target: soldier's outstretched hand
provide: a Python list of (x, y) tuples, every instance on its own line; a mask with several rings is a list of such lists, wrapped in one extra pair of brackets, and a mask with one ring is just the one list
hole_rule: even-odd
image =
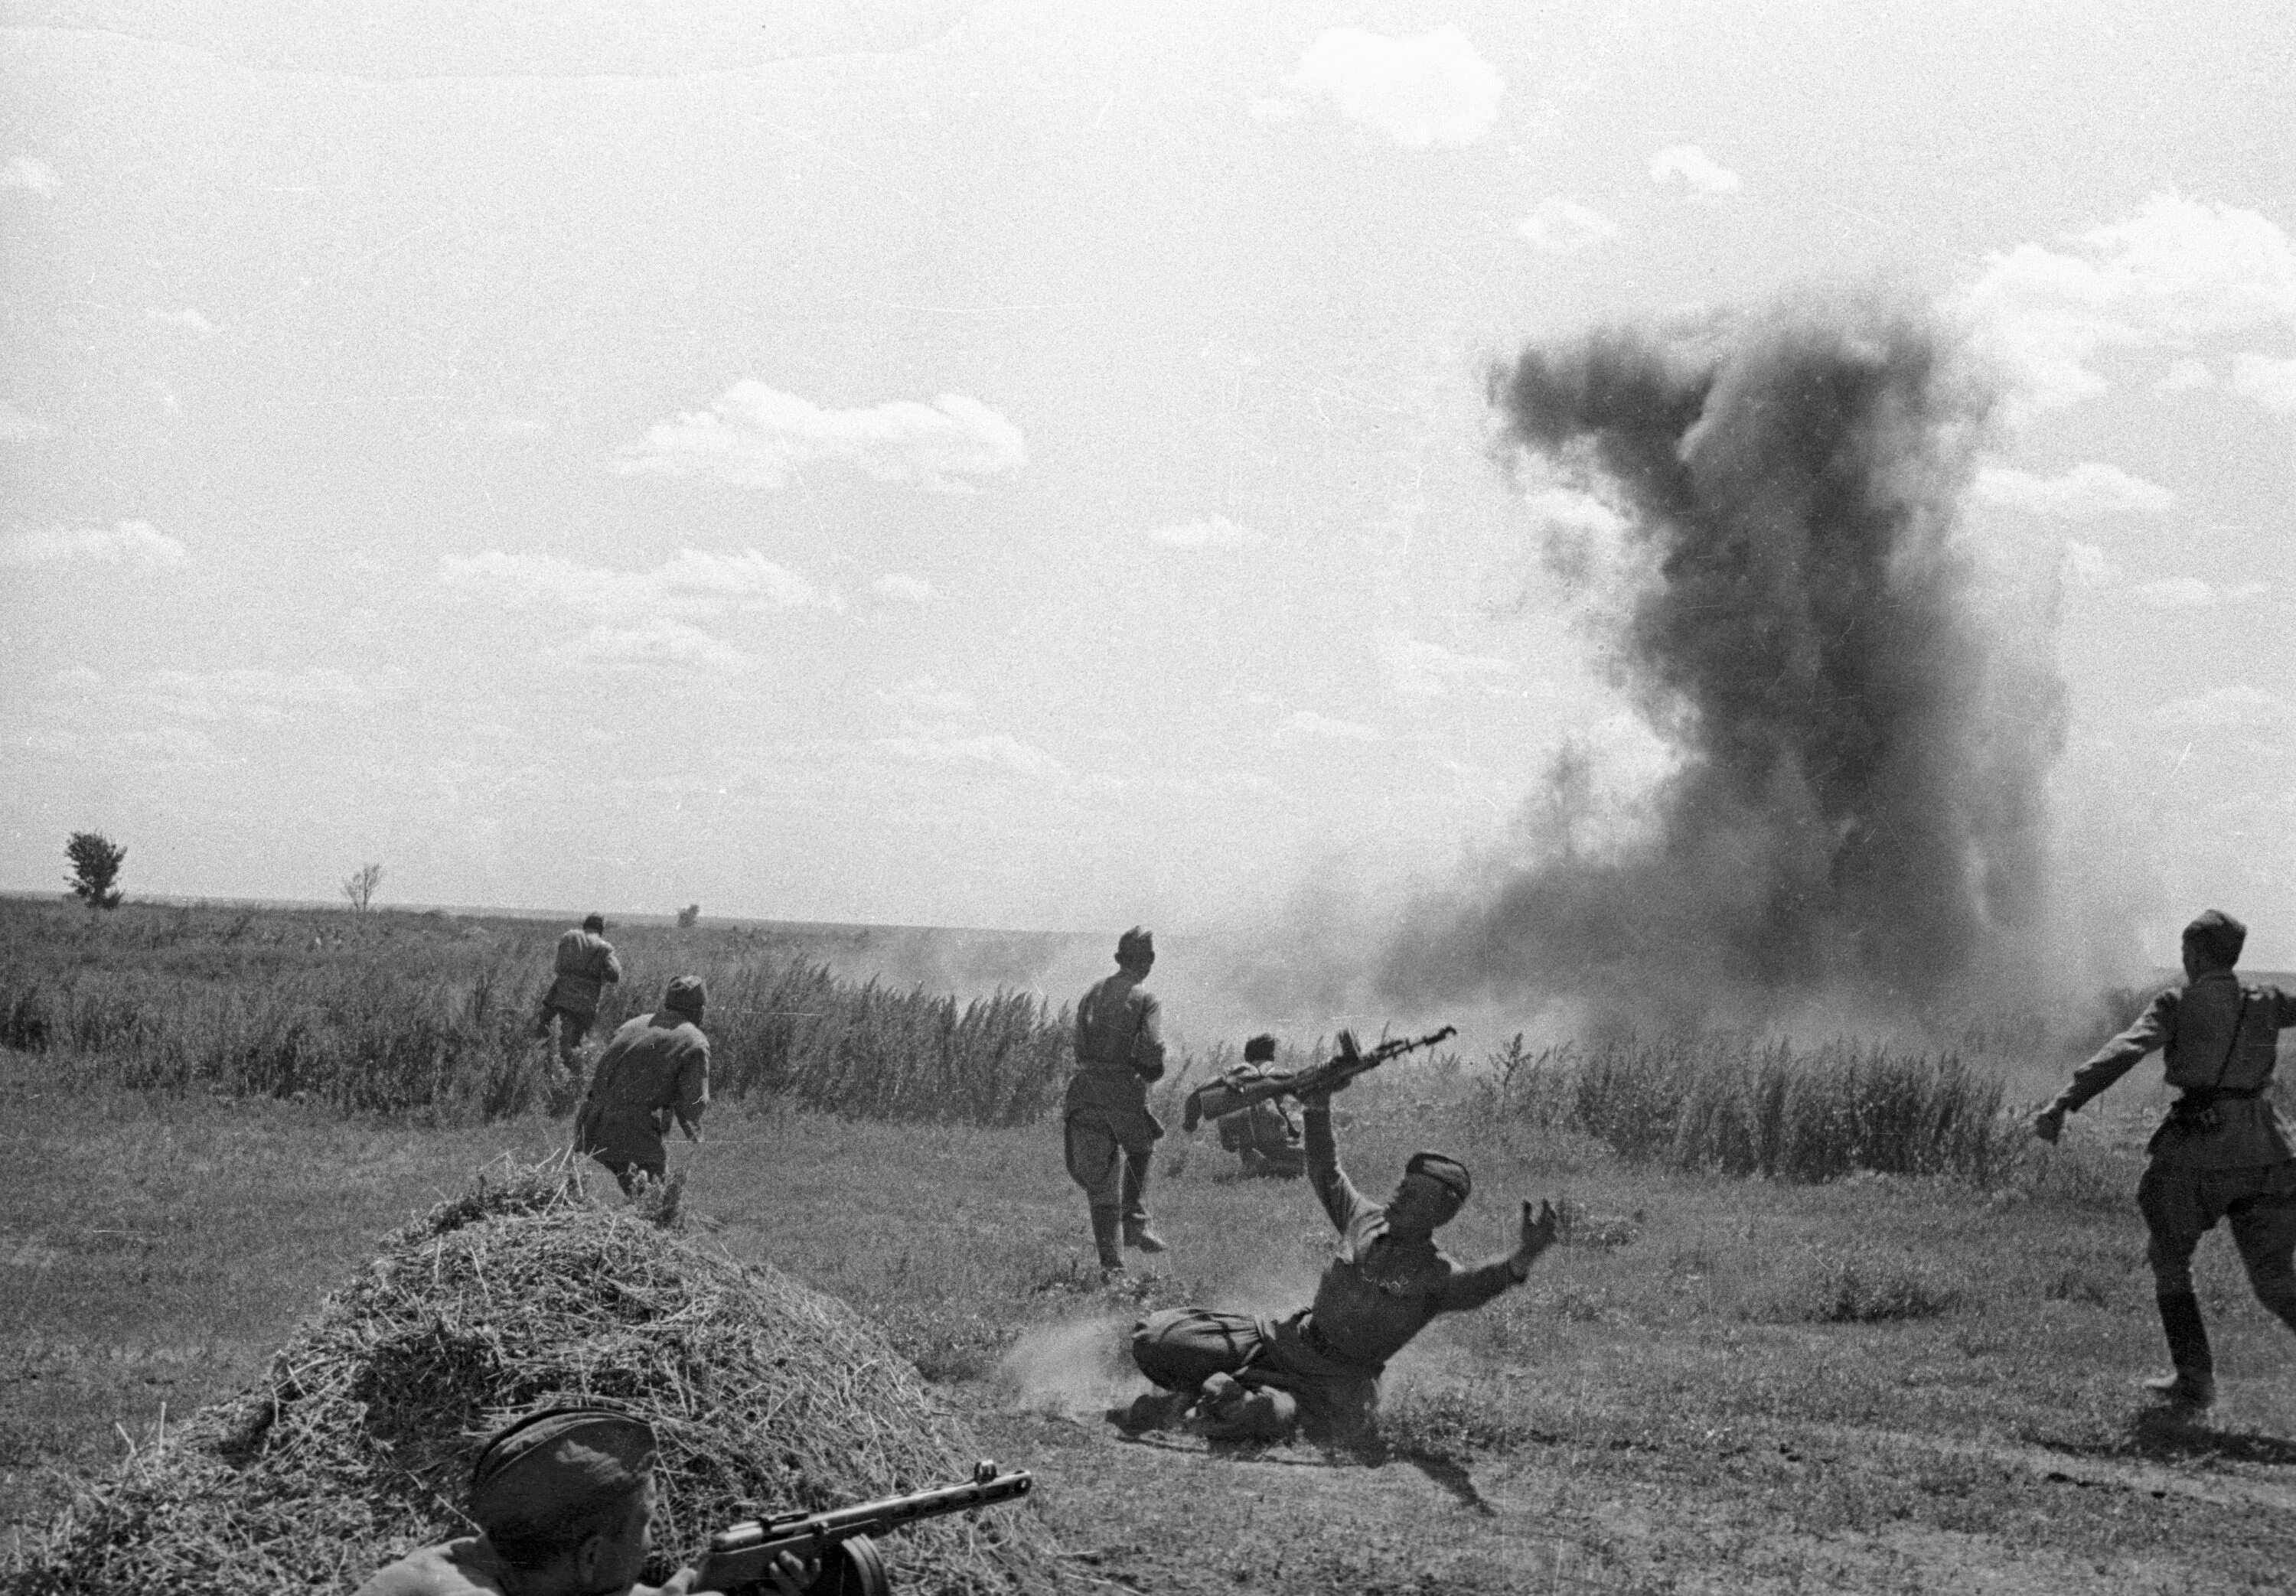
[(2041, 1110), (2034, 1116), (2029, 1124), (2033, 1134), (2044, 1142), (2054, 1144), (2058, 1142), (2065, 1118), (2065, 1111), (2062, 1108), (2053, 1105)]
[(1520, 1244), (1514, 1257), (1518, 1272), (1526, 1272), (1530, 1265), (1554, 1243), (1558, 1236), (1559, 1221), (1551, 1201), (1541, 1199), (1535, 1209), (1530, 1200), (1523, 1199)]

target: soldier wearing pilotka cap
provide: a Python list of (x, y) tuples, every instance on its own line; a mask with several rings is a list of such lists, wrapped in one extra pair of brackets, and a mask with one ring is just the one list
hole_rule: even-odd
[[(650, 1425), (613, 1409), (576, 1406), (547, 1409), (529, 1415), (490, 1436), (473, 1464), (468, 1510), (480, 1533), (422, 1549), (382, 1569), (358, 1588), (354, 1596), (683, 1596), (698, 1574), (684, 1568), (660, 1588), (636, 1583), (652, 1548), (656, 1440)], [(784, 1553), (769, 1576), (780, 1596), (796, 1596), (818, 1576), (819, 1567)]]
[(2176, 1403), (2205, 1407), (2215, 1395), (2212, 1353), (2194, 1288), (2189, 1263), (2202, 1236), (2226, 1217), (2257, 1298), (2292, 1329), (2296, 1329), (2296, 1152), (2266, 1093), (2276, 1065), (2277, 1031), (2296, 1025), (2296, 996), (2269, 986), (2243, 986), (2233, 974), (2247, 930), (2233, 917), (2210, 909), (2185, 927), (2181, 947), (2187, 983), (2158, 994), (2136, 1021), (2078, 1068), (2068, 1085), (2031, 1121), (2034, 1133), (2046, 1142), (2057, 1141), (2065, 1116), (2098, 1096), (2155, 1048), (2164, 1052), (2167, 1081), (2182, 1093), (2151, 1140), (2136, 1199), (2149, 1232), (2147, 1256), (2175, 1372), (2145, 1382), (2148, 1388)]
[(1392, 1195), (1383, 1204), (1368, 1199), (1353, 1185), (1338, 1161), (1327, 1093), (1303, 1093), (1308, 1177), (1341, 1240), (1308, 1307), (1276, 1320), (1195, 1307), (1160, 1311), (1136, 1324), (1130, 1345), (1136, 1365), (1167, 1395), (1144, 1396), (1109, 1416), (1129, 1430), (1168, 1424), (1193, 1409), (1197, 1425), (1211, 1438), (1278, 1440), (1297, 1423), (1316, 1438), (1347, 1440), (1365, 1431), (1375, 1411), (1383, 1365), (1439, 1314), (1477, 1308), (1525, 1279), (1535, 1260), (1555, 1240), (1557, 1224), (1551, 1203), (1523, 1204), (1519, 1243), (1513, 1251), (1472, 1267), (1461, 1267), (1435, 1244), (1434, 1234), (1472, 1196), (1472, 1177), (1463, 1163), (1437, 1151), (1414, 1153)]

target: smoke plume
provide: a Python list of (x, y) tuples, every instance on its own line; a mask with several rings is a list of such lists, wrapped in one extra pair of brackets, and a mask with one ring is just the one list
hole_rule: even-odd
[(1834, 301), (1676, 331), (1617, 329), (1529, 348), (1492, 373), (1491, 395), (1517, 466), (1546, 489), (1533, 501), (1580, 507), (1545, 518), (1544, 552), (1549, 571), (1592, 588), (1589, 618), (1619, 685), (1673, 757), (1635, 838), (1605, 848), (1572, 847), (1574, 807), (1588, 801), (1583, 749), (1568, 752), (1533, 800), (1549, 811), (1548, 845), (1531, 856), (1486, 862), (1463, 884), (1420, 901), (1388, 945), (1379, 985), (1398, 999), (1578, 997), (1615, 1021), (1682, 1024), (1732, 1011), (1748, 1019), (1818, 995), (1915, 1013), (1947, 996), (2000, 989), (2027, 960), (2046, 905), (2046, 777), (2062, 743), (2062, 690), (2046, 659), (2047, 616), (2028, 617), (2023, 642), (2005, 633), (1955, 518), (1994, 399), (1950, 330), (1919, 310)]

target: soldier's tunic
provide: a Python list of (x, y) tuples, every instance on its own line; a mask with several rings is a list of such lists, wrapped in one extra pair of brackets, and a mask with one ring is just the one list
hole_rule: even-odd
[(625, 1022), (603, 1050), (576, 1126), (576, 1150), (589, 1153), (615, 1172), (627, 1189), (633, 1170), (642, 1170), (659, 1181), (666, 1174), (667, 1152), (662, 1138), (672, 1116), (692, 1134), (709, 1103), (709, 1042), (700, 1027), (680, 1011), (667, 1007)]
[(1067, 1169), (1095, 1208), (1120, 1208), (1127, 1226), (1144, 1225), (1149, 1216), (1144, 1204), (1153, 1144), (1165, 1132), (1147, 1104), (1146, 1080), (1162, 1071), (1160, 1003), (1130, 972), (1121, 970), (1092, 986), (1079, 1003), (1076, 1017), (1076, 1068), (1064, 1098), (1064, 1150)]
[(2052, 1106), (2071, 1113), (2101, 1093), (2155, 1048), (2163, 1051), (2167, 1082), (2183, 1093), (2148, 1143), (2149, 1159), (2138, 1188), (2138, 1203), (2149, 1231), (2148, 1257), (2162, 1297), (2191, 1295), (2190, 1261), (2202, 1236), (2226, 1217), (2256, 1296), (2296, 1329), (2296, 1151), (2266, 1092), (2276, 1065), (2277, 1031), (2296, 1025), (2296, 996), (2269, 986), (2243, 986), (2229, 970), (2216, 970), (2158, 994), (2137, 1020), (2080, 1067)]
[[(439, 1545), (422, 1549), (381, 1569), (354, 1592), (354, 1596), (505, 1596), (509, 1584), (501, 1559), (485, 1536), (464, 1536)], [(623, 1596), (659, 1596), (660, 1588), (638, 1583), (628, 1587)]]
[(1457, 1265), (1428, 1237), (1404, 1239), (1390, 1232), (1386, 1207), (1362, 1195), (1338, 1162), (1328, 1106), (1310, 1104), (1304, 1116), (1308, 1178), (1341, 1239), (1310, 1305), (1283, 1317), (1256, 1317), (1193, 1307), (1159, 1312), (1136, 1324), (1131, 1344), (1136, 1363), (1152, 1381), (1169, 1390), (1192, 1390), (1214, 1372), (1226, 1372), (1246, 1386), (1288, 1390), (1300, 1403), (1301, 1423), (1310, 1434), (1343, 1437), (1365, 1425), (1377, 1406), (1379, 1379), (1388, 1361), (1439, 1314), (1478, 1308), (1516, 1282), (1507, 1255), (1471, 1268)]
[(614, 948), (602, 935), (578, 928), (566, 930), (557, 941), (554, 961), (554, 979), (542, 1002), (542, 1024), (545, 1035), (555, 1024), (561, 1060), (569, 1062), (594, 1019), (605, 985), (619, 983), (623, 974)]
[(490, 1543), (482, 1536), (464, 1536), (439, 1545), (423, 1548), (381, 1569), (358, 1588), (353, 1596), (505, 1596), (504, 1567)]

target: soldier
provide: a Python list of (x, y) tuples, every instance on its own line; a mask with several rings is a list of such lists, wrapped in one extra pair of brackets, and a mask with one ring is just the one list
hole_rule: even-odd
[(1472, 1191), (1466, 1166), (1439, 1152), (1415, 1152), (1389, 1200), (1375, 1203), (1356, 1189), (1340, 1165), (1332, 1134), (1328, 1092), (1303, 1095), (1308, 1177), (1341, 1240), (1309, 1306), (1276, 1320), (1195, 1307), (1160, 1311), (1136, 1323), (1130, 1346), (1136, 1364), (1166, 1395), (1145, 1395), (1110, 1416), (1130, 1430), (1168, 1424), (1193, 1409), (1204, 1433), (1216, 1438), (1279, 1440), (1297, 1424), (1317, 1439), (1348, 1441), (1367, 1433), (1376, 1408), (1384, 1364), (1439, 1314), (1474, 1309), (1522, 1280), (1557, 1235), (1552, 1204), (1523, 1205), (1519, 1244), (1512, 1253), (1463, 1269), (1435, 1245), (1434, 1232), (1456, 1215)]
[(1064, 1154), (1067, 1170), (1086, 1194), (1098, 1259), (1104, 1272), (1120, 1272), (1126, 1266), (1119, 1240), (1150, 1254), (1165, 1251), (1165, 1243), (1152, 1232), (1144, 1201), (1154, 1142), (1165, 1128), (1148, 1109), (1145, 1087), (1165, 1073), (1159, 1001), (1142, 987), (1154, 962), (1152, 936), (1136, 926), (1121, 935), (1116, 953), (1118, 971), (1094, 986), (1079, 1003), (1076, 1017), (1075, 1072), (1065, 1093)]
[(614, 949), (604, 937), (605, 922), (602, 914), (587, 914), (579, 929), (568, 929), (557, 940), (554, 963), (554, 978), (543, 1001), (537, 1033), (547, 1038), (555, 1027), (560, 1063), (570, 1071), (577, 1051), (595, 1018), (603, 986), (619, 983), (623, 973)]
[(633, 1191), (638, 1173), (659, 1183), (666, 1174), (667, 1155), (663, 1137), (673, 1117), (692, 1142), (701, 1143), (699, 1122), (709, 1103), (709, 1044), (701, 1027), (707, 999), (702, 981), (690, 975), (671, 980), (660, 1010), (626, 1020), (601, 1053), (588, 1093), (576, 1120), (575, 1150), (589, 1153), (613, 1172), (627, 1194)]
[[(1218, 1121), (1222, 1147), (1237, 1153), (1245, 1174), (1294, 1178), (1305, 1174), (1306, 1163), (1301, 1130), (1286, 1105), (1288, 1099), (1281, 1097), (1263, 1100)], [(1247, 1040), (1242, 1056), (1246, 1066), (1272, 1064), (1275, 1057), (1275, 1037), (1263, 1035)]]
[(2246, 927), (2223, 913), (2210, 909), (2185, 928), (2181, 951), (2187, 983), (2158, 994), (2135, 1023), (2100, 1049), (2030, 1124), (2035, 1135), (2054, 1144), (2067, 1116), (2100, 1094), (2154, 1049), (2163, 1050), (2167, 1081), (2182, 1093), (2152, 1137), (2136, 1201), (2148, 1227), (2148, 1256), (2174, 1372), (2144, 1381), (2145, 1387), (2175, 1404), (2203, 1408), (2214, 1400), (2213, 1358), (2190, 1273), (2190, 1261), (2202, 1236), (2225, 1216), (2257, 1298), (2296, 1330), (2296, 1154), (2266, 1092), (2276, 1064), (2277, 1031), (2296, 1025), (2296, 996), (2268, 986), (2243, 986), (2232, 973), (2245, 941)]
[[(689, 1590), (697, 1570), (684, 1568), (660, 1588), (636, 1583), (652, 1547), (656, 1442), (652, 1428), (642, 1421), (606, 1408), (567, 1407), (538, 1411), (499, 1431), (485, 1444), (473, 1467), (467, 1511), (480, 1532), (417, 1551), (377, 1572), (354, 1596), (677, 1596)], [(818, 1567), (784, 1554), (771, 1574), (775, 1591), (795, 1596), (818, 1576)]]

